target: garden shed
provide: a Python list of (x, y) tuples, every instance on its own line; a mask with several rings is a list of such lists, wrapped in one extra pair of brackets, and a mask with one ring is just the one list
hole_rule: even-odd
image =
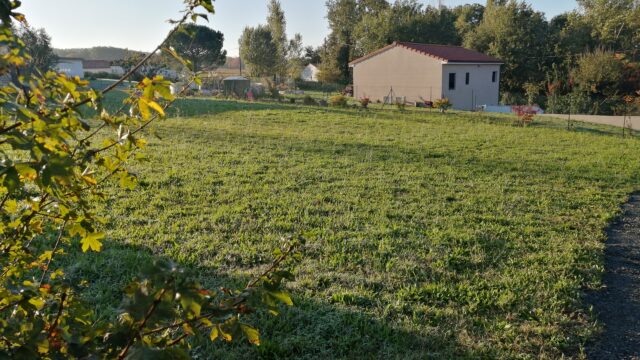
[(353, 79), (354, 97), (358, 99), (367, 98), (374, 101), (378, 100), (395, 102), (399, 98), (409, 102), (431, 102), (440, 98), (448, 98), (457, 110), (474, 110), (483, 105), (492, 106), (498, 104), (501, 60), (476, 51), (456, 46), (413, 43), (407, 42), (394, 42), (392, 44), (351, 62), (350, 66), (353, 70)]
[(228, 77), (223, 80), (223, 84), (224, 94), (227, 96), (245, 97), (246, 94), (249, 90), (251, 86), (251, 81), (245, 77), (239, 76), (234, 76), (232, 77)]

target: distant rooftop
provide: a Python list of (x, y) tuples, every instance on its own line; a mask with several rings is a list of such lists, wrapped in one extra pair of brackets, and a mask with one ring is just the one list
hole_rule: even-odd
[(383, 52), (399, 46), (442, 61), (449, 63), (503, 63), (498, 59), (477, 51), (458, 46), (447, 45), (427, 44), (407, 42), (395, 42), (387, 46), (362, 57), (351, 62), (350, 65), (354, 65), (377, 55)]
[(106, 60), (83, 60), (83, 68), (86, 69), (103, 69), (110, 68), (111, 64), (111, 62)]

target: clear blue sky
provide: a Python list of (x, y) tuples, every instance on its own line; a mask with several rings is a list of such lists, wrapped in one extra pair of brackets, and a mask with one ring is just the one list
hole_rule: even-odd
[[(32, 26), (45, 28), (52, 37), (53, 45), (59, 48), (68, 48), (102, 46), (113, 46), (146, 51), (150, 50), (159, 43), (170, 27), (165, 20), (177, 17), (182, 5), (182, 0), (23, 0), (22, 12), (26, 14), (27, 18)], [(225, 47), (230, 55), (237, 55), (238, 51), (237, 41), (244, 27), (264, 23), (267, 11), (266, 0), (215, 0), (216, 14), (208, 25), (225, 33)], [(290, 36), (298, 32), (302, 34), (305, 45), (319, 46), (328, 32), (326, 17), (325, 0), (281, 0), (287, 19), (287, 30)], [(529, 0), (535, 9), (546, 13), (548, 18), (577, 7), (575, 0)], [(466, 0), (443, 0), (446, 5), (453, 6), (473, 2)], [(438, 0), (420, 0), (427, 5), (436, 5)], [(478, 0), (474, 2), (485, 3), (485, 0)]]

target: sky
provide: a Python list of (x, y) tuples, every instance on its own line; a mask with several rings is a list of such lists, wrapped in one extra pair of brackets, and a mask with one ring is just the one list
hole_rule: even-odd
[[(161, 42), (171, 26), (165, 20), (178, 17), (183, 4), (180, 0), (24, 0), (20, 12), (25, 14), (31, 26), (38, 28), (45, 28), (52, 38), (53, 46), (57, 48), (83, 48), (97, 46), (112, 46), (144, 51), (149, 51)], [(245, 26), (253, 26), (266, 22), (267, 8), (267, 0), (215, 0), (216, 13), (208, 25), (223, 32), (225, 36), (224, 47), (230, 56), (238, 56), (238, 40)], [(304, 45), (319, 46), (329, 31), (326, 18), (325, 0), (281, 0), (287, 21), (287, 32), (290, 38), (296, 33), (302, 34)], [(575, 0), (529, 0), (534, 9), (544, 12), (548, 19), (560, 13), (571, 10), (577, 7)], [(485, 3), (485, 0), (443, 0), (444, 5), (453, 6), (475, 2)], [(436, 5), (438, 0), (419, 0), (426, 5)]]

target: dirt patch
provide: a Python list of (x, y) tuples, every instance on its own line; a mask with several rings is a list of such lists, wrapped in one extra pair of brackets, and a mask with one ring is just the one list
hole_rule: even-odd
[(623, 215), (607, 230), (608, 238), (605, 255), (605, 274), (603, 278), (605, 289), (587, 295), (586, 301), (594, 307), (595, 314), (604, 326), (604, 331), (594, 343), (587, 347), (587, 354), (590, 359), (640, 359), (640, 192), (632, 195), (629, 202), (623, 206)]

